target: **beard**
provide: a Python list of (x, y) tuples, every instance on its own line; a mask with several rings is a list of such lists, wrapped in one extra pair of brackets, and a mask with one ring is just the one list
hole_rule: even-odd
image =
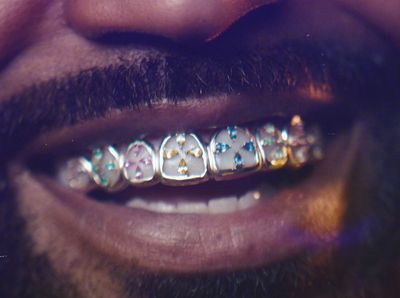
[[(156, 273), (109, 262), (106, 258), (96, 258), (96, 267), (107, 273), (121, 290), (115, 297), (225, 297), (229, 298), (250, 297), (317, 297), (321, 298), (348, 297), (395, 297), (399, 289), (400, 269), (400, 232), (399, 228), (400, 214), (400, 126), (397, 119), (400, 119), (399, 101), (388, 101), (386, 104), (362, 116), (362, 121), (366, 125), (368, 133), (347, 187), (348, 209), (343, 222), (343, 227), (352, 227), (342, 232), (337, 248), (329, 254), (329, 259), (321, 266), (315, 265), (315, 257), (319, 252), (308, 250), (290, 259), (261, 268), (243, 271), (235, 271), (229, 270), (211, 273), (174, 274)], [(34, 255), (32, 239), (25, 227), (27, 221), (19, 214), (18, 199), (9, 181), (0, 197), (0, 297), (90, 297), (89, 291), (82, 291), (81, 285), (88, 281), (75, 279), (57, 272), (46, 254)], [(101, 284), (91, 283), (101, 288)]]

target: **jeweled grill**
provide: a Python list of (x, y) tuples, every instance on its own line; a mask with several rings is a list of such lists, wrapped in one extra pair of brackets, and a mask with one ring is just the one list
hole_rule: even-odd
[(61, 168), (59, 172), (59, 181), (68, 187), (85, 191), (92, 189), (94, 185), (108, 191), (120, 191), (129, 185), (138, 186), (147, 186), (159, 183), (175, 186), (181, 186), (201, 183), (211, 179), (217, 180), (236, 179), (256, 172), (277, 170), (285, 167), (298, 168), (315, 161), (323, 158), (322, 139), (318, 129), (314, 127), (310, 128), (306, 126), (300, 116), (295, 115), (287, 125), (281, 125), (271, 122), (265, 123), (251, 130), (247, 128), (238, 126), (230, 126), (216, 130), (207, 144), (196, 134), (182, 132), (168, 135), (162, 139), (160, 146), (156, 148), (150, 141), (141, 139), (135, 140), (126, 146), (121, 145), (117, 148), (112, 146), (106, 146), (93, 150), (91, 157), (75, 157), (67, 161)]

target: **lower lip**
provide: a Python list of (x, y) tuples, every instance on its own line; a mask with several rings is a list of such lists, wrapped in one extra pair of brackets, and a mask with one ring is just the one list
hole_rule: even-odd
[[(59, 214), (67, 225), (72, 227), (76, 233), (106, 255), (112, 255), (125, 264), (128, 260), (137, 266), (150, 270), (174, 272), (212, 271), (233, 268), (237, 269), (261, 266), (275, 262), (309, 249), (334, 242), (336, 234), (328, 230), (330, 236), (321, 237), (312, 225), (312, 206), (319, 195), (312, 190), (319, 185), (318, 181), (307, 181), (293, 188), (281, 192), (251, 208), (227, 214), (164, 214), (89, 200), (83, 195), (67, 190), (51, 181), (45, 180), (46, 187), (58, 196), (62, 205), (63, 214)], [(337, 221), (331, 226), (331, 230), (337, 230)]]
[[(68, 198), (61, 200), (64, 207), (73, 211), (69, 223), (79, 230), (76, 232), (106, 252), (110, 252), (124, 260), (130, 260), (141, 267), (161, 271), (186, 272), (223, 269), (229, 267), (240, 268), (258, 266), (278, 260), (315, 244), (316, 240), (301, 227), (304, 220), (298, 211), (307, 209), (310, 200), (305, 197), (305, 190), (299, 188), (295, 191), (282, 192), (273, 198), (260, 203), (255, 207), (228, 214), (164, 214), (110, 204), (105, 204), (90, 200), (72, 193)], [(45, 185), (62, 198), (66, 196), (65, 190), (50, 182)]]

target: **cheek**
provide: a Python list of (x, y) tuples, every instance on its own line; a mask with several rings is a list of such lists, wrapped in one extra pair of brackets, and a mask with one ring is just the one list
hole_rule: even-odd
[(397, 46), (400, 46), (400, 19), (399, 15), (400, 11), (400, 1), (396, 0), (387, 0), (383, 1), (379, 0), (335, 0), (340, 4), (351, 11), (365, 19), (370, 23), (377, 27), (387, 35), (394, 39), (396, 42)]
[(38, 22), (37, 21), (45, 12), (50, 1), (44, 0), (3, 0), (0, 4), (0, 64), (10, 57), (16, 54), (17, 51), (26, 45), (27, 41)]
[[(50, 269), (55, 274), (54, 278), (58, 280), (62, 280), (71, 285), (84, 297), (92, 298), (93, 297), (121, 297), (121, 292), (122, 286), (112, 276), (107, 261), (103, 261), (104, 258), (95, 253), (95, 249), (81, 241), (78, 233), (65, 228), (54, 219), (55, 208), (59, 208), (55, 199), (38, 183), (32, 183), (28, 173), (22, 173), (13, 181), (16, 181), (14, 186), (18, 208), (17, 212), (23, 217), (25, 223), (24, 228), (28, 238), (32, 243), (31, 258), (44, 258), (49, 261)], [(39, 268), (31, 268), (32, 272)]]

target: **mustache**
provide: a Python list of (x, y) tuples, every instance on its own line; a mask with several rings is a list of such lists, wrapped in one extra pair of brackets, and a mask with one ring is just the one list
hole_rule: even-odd
[(310, 84), (328, 86), (336, 99), (353, 103), (362, 98), (364, 104), (369, 100), (389, 96), (398, 91), (397, 84), (400, 63), (396, 52), (379, 54), (380, 60), (376, 59), (377, 54), (369, 51), (356, 52), (336, 43), (292, 40), (263, 50), (258, 50), (214, 54), (184, 53), (164, 54), (143, 56), (137, 63), (124, 63), (102, 67), (97, 67), (35, 85), (12, 97), (0, 106), (0, 139), (3, 145), (0, 149), (0, 156), (9, 158), (16, 151), (38, 135), (59, 128), (76, 124), (82, 121), (103, 117), (112, 109), (131, 110), (147, 107), (164, 100), (177, 103), (194, 99), (199, 100), (213, 95), (249, 92), (267, 92), (275, 94), (290, 92)]

